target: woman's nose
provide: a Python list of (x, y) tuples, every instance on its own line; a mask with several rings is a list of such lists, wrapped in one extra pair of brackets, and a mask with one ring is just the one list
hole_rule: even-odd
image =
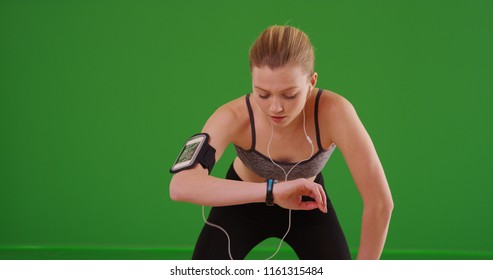
[(281, 102), (276, 98), (273, 98), (273, 100), (271, 104), (270, 105), (270, 111), (273, 113), (279, 113), (283, 111), (283, 107)]

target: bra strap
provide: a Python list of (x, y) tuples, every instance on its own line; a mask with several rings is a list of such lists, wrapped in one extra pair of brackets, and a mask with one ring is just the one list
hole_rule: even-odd
[(322, 88), (320, 88), (317, 94), (315, 102), (315, 118), (316, 134), (319, 150), (323, 150), (323, 148), (321, 142), (319, 126), (318, 117), (318, 113), (319, 101), (322, 91), (323, 91)]
[(254, 150), (256, 146), (256, 140), (255, 125), (253, 111), (250, 102), (249, 98), (250, 94), (247, 94), (246, 97), (246, 102), (249, 114), (252, 133), (252, 143), (251, 150)]

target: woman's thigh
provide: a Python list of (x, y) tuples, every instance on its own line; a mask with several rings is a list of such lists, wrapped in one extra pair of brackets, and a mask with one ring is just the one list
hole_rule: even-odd
[(265, 239), (266, 235), (262, 227), (259, 227), (255, 217), (248, 212), (245, 205), (235, 206), (213, 207), (207, 219), (209, 222), (221, 227), (224, 231), (214, 226), (205, 223), (197, 241), (192, 259), (219, 259), (223, 260), (230, 259), (244, 259), (247, 255), (254, 247)]
[[(316, 178), (315, 181), (324, 187), (327, 197), (327, 213), (324, 213), (317, 209), (305, 211), (292, 211), (292, 227), (286, 239), (286, 241), (295, 251), (300, 259), (351, 259), (348, 245), (344, 234), (337, 217), (335, 210), (325, 189), (323, 174), (319, 173)], [(304, 198), (304, 200), (313, 200), (310, 198)]]
[(351, 257), (346, 239), (338, 220), (334, 209), (329, 200), (328, 205), (328, 212), (324, 213), (317, 209), (305, 211), (292, 211), (292, 226), (290, 231), (285, 241), (292, 247), (300, 259), (306, 260), (307, 259), (351, 259)]

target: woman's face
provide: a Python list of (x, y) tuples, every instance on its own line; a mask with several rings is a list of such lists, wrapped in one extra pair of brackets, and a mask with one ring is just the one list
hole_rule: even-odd
[(274, 126), (285, 127), (298, 117), (304, 107), (309, 94), (316, 82), (316, 74), (308, 81), (306, 74), (302, 72), (301, 67), (297, 66), (286, 66), (273, 70), (265, 66), (261, 68), (253, 67), (252, 72), (252, 84), (254, 100), (261, 110)]

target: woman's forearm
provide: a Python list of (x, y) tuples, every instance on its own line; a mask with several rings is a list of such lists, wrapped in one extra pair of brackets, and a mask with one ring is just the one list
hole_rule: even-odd
[(366, 207), (363, 211), (361, 235), (359, 249), (357, 257), (358, 260), (369, 259), (379, 259), (384, 247), (389, 225), (391, 216), (392, 208), (391, 206), (384, 206), (380, 207)]
[[(203, 172), (192, 172), (183, 171), (174, 175), (170, 184), (170, 195), (173, 200), (180, 201), (209, 206), (224, 206), (260, 202), (266, 202), (267, 184), (263, 183), (244, 182), (235, 180), (221, 179), (207, 175), (207, 171)], [(273, 203), (287, 209), (302, 210), (311, 210), (316, 208), (325, 213), (327, 212), (327, 206), (326, 197), (322, 186), (310, 180), (300, 178), (295, 180), (278, 183), (272, 190)], [(315, 201), (302, 201), (302, 196), (307, 196), (312, 197)]]
[(203, 173), (201, 174), (194, 173), (193, 175), (189, 172), (183, 171), (174, 175), (170, 183), (170, 195), (172, 200), (186, 202), (208, 206), (221, 206), (241, 204), (257, 202), (264, 202), (266, 193), (266, 183), (256, 183), (217, 178)]

